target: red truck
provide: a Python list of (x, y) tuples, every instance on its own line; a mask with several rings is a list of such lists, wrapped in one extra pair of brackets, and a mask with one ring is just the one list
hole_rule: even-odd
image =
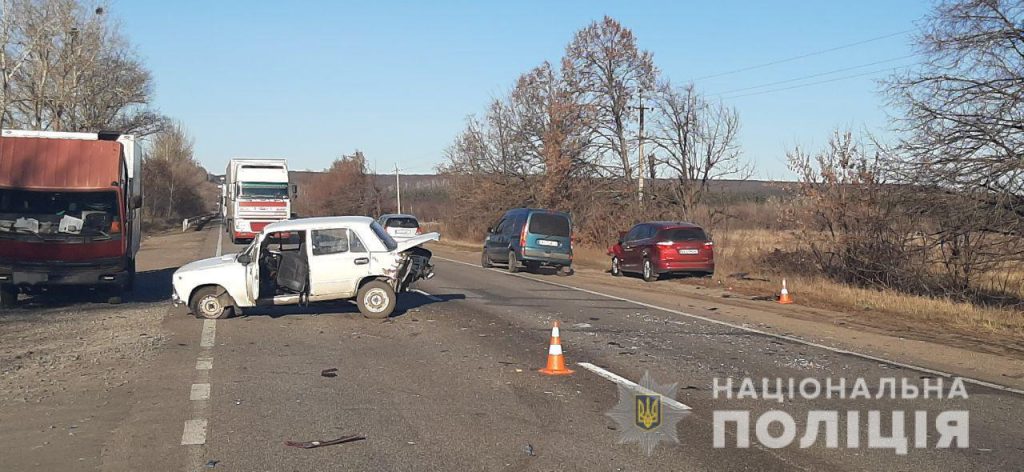
[(135, 276), (135, 259), (141, 240), (141, 214), (142, 198), (141, 175), (141, 149), (134, 136), (115, 133), (79, 133), (3, 130), (0, 134), (0, 306), (11, 307), (18, 303), (18, 293), (40, 293), (60, 287), (73, 287), (91, 290), (103, 296), (111, 303), (119, 303), (123, 292), (132, 289)]

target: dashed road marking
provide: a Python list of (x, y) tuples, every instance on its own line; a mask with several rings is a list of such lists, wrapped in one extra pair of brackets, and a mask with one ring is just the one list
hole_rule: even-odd
[(222, 255), (223, 241), (224, 230), (223, 226), (223, 222), (219, 225), (218, 236), (216, 251), (216, 257), (220, 257)]
[(209, 383), (202, 383), (198, 384), (192, 384), (190, 394), (190, 401), (204, 401), (209, 399), (210, 395), (211, 387)]
[(183, 436), (182, 435), (181, 445), (200, 445), (205, 444), (206, 440), (207, 419), (194, 419), (185, 421)]
[(483, 269), (479, 265), (437, 256), (433, 257), (442, 260), (537, 282), (630, 303), (652, 309), (675, 314), (777, 339), (780, 339), (829, 351), (834, 353), (852, 356), (871, 361), (917, 371), (947, 378), (960, 378), (965, 382), (1019, 395), (1024, 395), (1024, 390), (973, 378), (907, 363), (895, 361), (881, 357), (829, 346), (795, 337), (764, 331), (694, 314), (630, 299), (573, 286), (539, 279), (521, 274), (509, 273), (495, 268)]
[(204, 320), (201, 338), (200, 346), (206, 348), (215, 346), (216, 327), (216, 320), (208, 319)]
[(690, 407), (674, 399), (662, 396), (658, 393), (644, 387), (614, 373), (587, 362), (579, 362), (578, 365), (594, 373), (603, 378), (645, 395), (657, 395), (662, 397), (661, 402), (666, 405), (678, 410), (692, 410)]
[(196, 370), (211, 370), (213, 366), (213, 358), (201, 358), (196, 361)]

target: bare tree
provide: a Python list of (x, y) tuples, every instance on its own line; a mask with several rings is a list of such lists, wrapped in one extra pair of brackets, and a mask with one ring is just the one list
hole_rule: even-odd
[(17, 58), (4, 67), (4, 120), (18, 128), (70, 131), (94, 131), (102, 129), (145, 135), (159, 130), (165, 119), (148, 106), (152, 96), (152, 79), (121, 34), (118, 25), (107, 17), (104, 9), (88, 6), (76, 0), (1, 0), (4, 7), (4, 33), (0, 36), (5, 57)]
[(920, 184), (931, 185), (967, 194), (996, 208), (1012, 212), (1022, 220), (1002, 229), (1020, 233), (1024, 212), (1024, 98), (1024, 3), (998, 0), (960, 0), (941, 3), (927, 20), (922, 32), (916, 39), (917, 48), (927, 58), (919, 68), (892, 77), (888, 84), (889, 97), (906, 113), (897, 123), (906, 136), (896, 154), (906, 165), (898, 167), (903, 177)]
[(539, 199), (546, 206), (557, 208), (567, 204), (572, 179), (580, 177), (587, 167), (583, 154), (588, 138), (586, 131), (589, 118), (584, 107), (580, 105), (578, 95), (569, 89), (549, 64), (545, 62), (519, 78), (509, 100), (514, 119), (516, 135), (528, 167), (544, 174)]
[(712, 181), (725, 178), (746, 179), (751, 175), (751, 166), (743, 161), (738, 139), (740, 125), (738, 111), (719, 102), (714, 103), (699, 94), (692, 84), (676, 89), (666, 82), (660, 86), (654, 102), (653, 131), (650, 138), (660, 155), (659, 160), (672, 170), (674, 177), (672, 188), (673, 198), (681, 207), (683, 215), (688, 215), (704, 198)]
[(945, 289), (959, 295), (971, 289), (977, 276), (1002, 264), (1024, 260), (1024, 84), (1024, 3), (1001, 0), (954, 0), (938, 4), (915, 39), (918, 51), (926, 58), (920, 66), (889, 78), (886, 89), (890, 99), (904, 113), (896, 122), (903, 139), (890, 152), (889, 169), (897, 179), (918, 189), (917, 195), (928, 195), (927, 199), (914, 198), (906, 204), (926, 216), (923, 236), (927, 238), (937, 266), (944, 269), (947, 281)]
[(194, 141), (180, 124), (173, 123), (153, 136), (147, 156), (143, 163), (143, 184), (146, 189), (145, 210), (149, 215), (161, 218), (174, 219), (195, 216), (206, 211), (210, 203), (204, 199), (204, 194), (210, 194), (208, 187), (212, 185), (208, 180), (206, 170), (195, 161), (193, 151)]
[(590, 131), (594, 134), (591, 145), (601, 169), (607, 174), (621, 177), (631, 184), (636, 176), (631, 161), (636, 142), (636, 111), (633, 102), (637, 99), (639, 90), (653, 90), (657, 73), (651, 53), (638, 48), (632, 32), (610, 17), (605, 17), (601, 21), (593, 23), (576, 33), (571, 43), (567, 46), (562, 68), (564, 77), (570, 89), (579, 94), (582, 103), (593, 117)]

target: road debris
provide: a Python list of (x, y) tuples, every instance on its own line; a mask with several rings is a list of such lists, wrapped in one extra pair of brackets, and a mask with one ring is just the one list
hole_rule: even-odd
[(320, 375), (323, 377), (332, 378), (337, 377), (337, 373), (338, 369), (336, 368), (328, 368), (330, 369), (325, 369), (321, 371)]
[(222, 461), (210, 459), (212, 460), (208, 460), (206, 464), (205, 465), (206, 468), (214, 468)]
[(525, 450), (527, 455), (532, 457), (536, 456), (534, 448), (529, 442), (526, 446)]
[(324, 441), (309, 441), (305, 442), (287, 441), (284, 442), (285, 446), (305, 449), (309, 449), (340, 444), (364, 440), (367, 438), (361, 435), (346, 435), (348, 436), (343, 436), (336, 439)]

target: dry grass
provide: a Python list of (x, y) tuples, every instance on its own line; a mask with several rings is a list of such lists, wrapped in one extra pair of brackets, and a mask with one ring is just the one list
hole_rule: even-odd
[[(762, 256), (777, 248), (784, 251), (798, 248), (800, 242), (796, 233), (760, 230), (736, 230), (718, 236), (716, 243), (716, 278), (729, 280), (729, 284), (749, 290), (771, 293), (778, 291), (781, 278), (786, 278), (790, 290), (803, 304), (865, 314), (867, 316), (897, 316), (908, 321), (922, 321), (953, 329), (1015, 336), (1024, 333), (1024, 314), (1014, 310), (992, 308), (948, 299), (910, 295), (888, 290), (860, 288), (839, 283), (816, 274), (784, 273), (771, 273), (759, 262)], [(747, 272), (749, 278), (764, 278), (770, 281), (728, 279), (729, 274)], [(1021, 277), (1019, 273), (1006, 276)]]

